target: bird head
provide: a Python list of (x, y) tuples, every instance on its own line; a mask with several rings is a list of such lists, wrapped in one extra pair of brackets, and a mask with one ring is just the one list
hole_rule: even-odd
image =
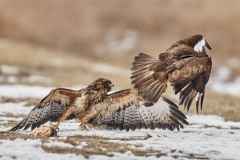
[(88, 87), (88, 88), (96, 91), (105, 90), (106, 90), (106, 92), (112, 91), (111, 90), (113, 86), (114, 88), (114, 86), (110, 80), (103, 78), (98, 78), (98, 79), (91, 83)]
[(190, 46), (197, 52), (201, 52), (205, 50), (204, 46), (205, 47), (206, 47), (210, 50), (212, 49), (208, 43), (203, 37), (203, 35), (194, 35), (187, 37), (176, 42), (179, 43), (185, 44)]

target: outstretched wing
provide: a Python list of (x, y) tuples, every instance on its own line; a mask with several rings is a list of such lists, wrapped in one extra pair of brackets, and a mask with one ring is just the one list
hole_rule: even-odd
[[(152, 102), (157, 102), (161, 95), (161, 94), (165, 92), (167, 86), (167, 82), (174, 86), (175, 94), (181, 92), (180, 97), (180, 105), (184, 105), (185, 108), (189, 109), (195, 97), (197, 97), (196, 108), (198, 113), (199, 102), (202, 109), (203, 100), (204, 96), (205, 87), (209, 79), (211, 70), (212, 63), (211, 58), (204, 53), (197, 53), (189, 47), (187, 49), (186, 47), (181, 50), (177, 50), (176, 53), (163, 53), (159, 55), (159, 61), (154, 60), (154, 58), (148, 55), (141, 53), (135, 57), (133, 64), (132, 70), (133, 70), (131, 79), (135, 89), (137, 89), (140, 95), (145, 99)], [(193, 52), (191, 53), (187, 52)]]
[[(196, 98), (196, 109), (198, 114), (198, 110), (199, 104), (200, 103), (201, 110), (202, 108), (205, 92), (205, 88), (210, 76), (212, 64), (212, 62), (210, 58), (207, 59), (203, 59), (199, 60), (197, 64), (200, 65), (206, 65), (202, 71), (203, 72), (199, 75), (195, 77), (190, 81), (188, 81), (181, 83), (175, 83), (174, 87), (175, 93), (176, 94), (180, 92), (179, 100), (180, 99), (179, 105), (183, 105), (188, 111), (194, 99)], [(190, 70), (193, 70), (194, 72), (194, 67)]]
[(169, 76), (169, 80), (172, 86), (174, 86), (175, 94), (181, 93), (180, 94), (179, 100), (180, 99), (179, 105), (183, 105), (188, 111), (194, 99), (196, 98), (196, 109), (198, 113), (199, 102), (200, 100), (200, 105), (202, 110), (202, 106), (205, 92), (205, 87), (209, 79), (211, 70), (212, 62), (210, 57), (200, 57), (202, 58), (194, 57), (190, 57), (190, 58), (178, 61), (174, 64), (179, 67)]
[(76, 97), (80, 96), (81, 92), (62, 88), (58, 88), (51, 91), (46, 97), (42, 99), (38, 105), (31, 110), (27, 116), (23, 120), (10, 130), (11, 131), (16, 131), (16, 130), (24, 128), (24, 130), (28, 129), (30, 126), (32, 130), (47, 122), (48, 121), (57, 121), (58, 118), (74, 100)]
[(97, 117), (93, 119), (92, 123), (95, 125), (105, 125), (111, 128), (116, 128), (128, 130), (132, 130), (144, 128), (154, 129), (156, 128), (174, 130), (175, 128), (180, 129), (178, 128), (183, 128), (183, 124), (188, 124), (185, 116), (178, 108), (174, 103), (167, 99), (163, 97), (157, 104), (147, 102), (142, 99), (138, 94), (136, 90), (128, 89), (111, 94), (106, 97), (103, 102), (96, 105), (95, 108), (98, 112)]

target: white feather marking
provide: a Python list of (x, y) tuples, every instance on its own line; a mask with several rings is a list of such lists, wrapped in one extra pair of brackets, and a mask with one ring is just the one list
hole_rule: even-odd
[(203, 38), (195, 44), (194, 49), (196, 52), (202, 52), (204, 45), (205, 47), (206, 42), (204, 38)]
[(195, 98), (196, 102), (199, 98), (200, 97), (204, 94), (199, 92), (198, 92)]

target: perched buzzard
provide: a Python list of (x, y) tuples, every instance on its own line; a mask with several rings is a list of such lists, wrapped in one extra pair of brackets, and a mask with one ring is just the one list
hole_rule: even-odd
[(183, 39), (176, 42), (169, 48), (165, 52), (160, 54), (158, 60), (149, 55), (142, 53), (135, 57), (132, 66), (132, 74), (131, 79), (135, 89), (137, 89), (141, 96), (146, 99), (153, 102), (157, 102), (161, 95), (161, 94), (165, 92), (168, 83), (174, 88), (175, 94), (180, 93), (180, 100), (179, 104), (182, 105), (189, 110), (191, 103), (196, 96), (196, 109), (198, 113), (199, 101), (202, 110), (205, 91), (205, 86), (209, 80), (212, 64), (211, 56), (210, 58), (205, 51), (205, 47), (211, 50), (211, 48), (207, 42), (202, 35), (194, 35)]
[(76, 117), (81, 120), (81, 125), (84, 129), (89, 120), (88, 115), (88, 110), (90, 105), (98, 103), (102, 101), (106, 95), (106, 93), (110, 91), (113, 85), (109, 80), (103, 78), (99, 78), (93, 82), (86, 88), (82, 89), (78, 91), (62, 88), (53, 89), (46, 97), (42, 99), (38, 105), (32, 109), (28, 115), (18, 124), (9, 131), (15, 131), (22, 128), (25, 130), (31, 127), (32, 130), (49, 121), (56, 121), (58, 122), (54, 127), (58, 128), (58, 125), (72, 114), (75, 114)]
[(172, 130), (176, 129), (183, 128), (183, 124), (188, 124), (185, 116), (178, 108), (176, 104), (167, 99), (162, 97), (158, 103), (154, 103), (144, 100), (135, 89), (126, 89), (128, 90), (123, 90), (107, 95), (104, 100), (96, 104), (92, 105), (92, 110), (94, 110), (95, 115), (91, 122), (95, 125), (105, 125), (111, 128), (117, 128), (123, 130), (123, 129), (128, 130), (132, 130), (144, 128), (155, 129), (155, 128)]

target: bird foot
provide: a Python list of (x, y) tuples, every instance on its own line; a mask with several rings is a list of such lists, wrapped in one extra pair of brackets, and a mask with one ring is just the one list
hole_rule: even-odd
[(50, 125), (54, 127), (55, 129), (59, 130), (59, 123), (54, 124), (50, 123)]
[(80, 126), (81, 130), (85, 130), (89, 131), (92, 130), (89, 126), (85, 124), (81, 124)]

